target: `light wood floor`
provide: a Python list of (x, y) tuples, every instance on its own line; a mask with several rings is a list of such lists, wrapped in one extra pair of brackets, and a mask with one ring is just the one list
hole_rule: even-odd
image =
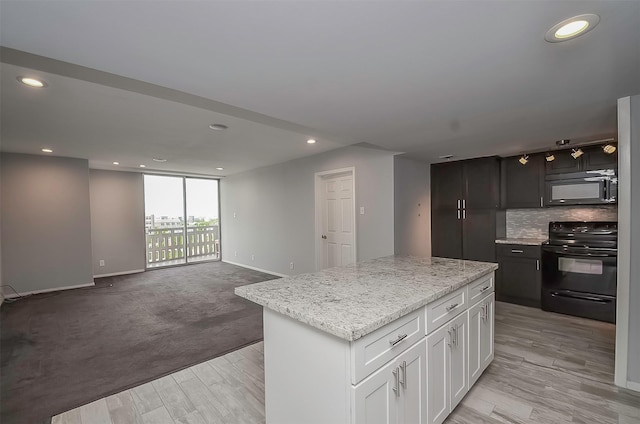
[[(614, 347), (615, 327), (609, 324), (550, 313), (514, 305), (498, 303), (496, 309), (495, 360), (445, 423), (543, 423), (556, 424), (569, 423), (640, 424), (640, 394), (613, 386)], [(147, 424), (264, 423), (264, 389), (263, 344), (259, 343), (187, 369), (53, 417), (52, 424), (114, 424), (143, 423)]]

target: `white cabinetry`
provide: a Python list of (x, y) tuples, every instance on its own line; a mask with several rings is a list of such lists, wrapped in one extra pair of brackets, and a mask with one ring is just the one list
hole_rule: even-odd
[(356, 386), (352, 388), (352, 396), (354, 405), (352, 421), (355, 424), (379, 424), (424, 423), (426, 409), (425, 386), (426, 373), (425, 368), (425, 343), (424, 339), (415, 345)]
[(429, 424), (438, 424), (443, 422), (468, 391), (467, 360), (467, 313), (461, 313), (427, 337), (427, 415)]
[(265, 382), (266, 424), (437, 424), (442, 423), (461, 400), (493, 358), (493, 273), (484, 276), (423, 307), (410, 312), (354, 341), (348, 341), (269, 309), (264, 308)]
[(491, 293), (469, 309), (469, 378), (468, 376), (470, 386), (474, 384), (493, 359), (494, 355), (494, 330), (495, 320), (494, 316), (495, 294)]

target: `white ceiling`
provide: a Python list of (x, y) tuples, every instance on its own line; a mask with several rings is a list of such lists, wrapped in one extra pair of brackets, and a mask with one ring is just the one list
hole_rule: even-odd
[[(210, 167), (223, 166), (233, 173), (357, 142), (368, 143), (430, 161), (448, 153), (463, 157), (497, 154), (513, 154), (553, 146), (556, 139), (569, 138), (579, 143), (616, 133), (616, 99), (640, 93), (640, 1), (377, 1), (247, 1), (151, 2), (1, 1), (0, 6), (0, 42), (2, 46), (176, 90), (176, 98), (123, 90), (116, 83), (102, 86), (96, 77), (72, 78), (64, 66), (43, 67), (49, 87), (34, 95), (15, 82), (16, 63), (2, 66), (2, 150), (31, 150), (50, 140), (63, 155), (87, 157), (94, 162), (111, 163), (109, 153), (141, 161), (152, 153), (171, 159), (163, 166), (186, 172), (214, 173)], [(594, 30), (575, 40), (554, 44), (544, 42), (545, 31), (561, 20), (583, 13), (597, 13), (602, 20)], [(233, 123), (226, 134), (214, 134), (205, 127), (215, 119)], [(310, 147), (303, 142), (310, 134), (320, 137), (320, 143)], [(204, 107), (183, 93), (212, 101)]]

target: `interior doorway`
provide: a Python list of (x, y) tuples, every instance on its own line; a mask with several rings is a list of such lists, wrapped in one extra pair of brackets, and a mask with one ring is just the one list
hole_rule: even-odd
[(211, 179), (144, 174), (145, 214), (146, 264), (147, 269), (220, 259), (219, 191), (219, 180)]
[(320, 172), (315, 174), (316, 216), (316, 270), (349, 264), (357, 261), (356, 243), (355, 168), (345, 168), (331, 171)]

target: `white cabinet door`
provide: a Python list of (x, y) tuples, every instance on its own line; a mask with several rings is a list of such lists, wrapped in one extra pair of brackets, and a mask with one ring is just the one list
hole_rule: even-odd
[(494, 315), (495, 301), (495, 295), (493, 293), (480, 303), (485, 304), (485, 317), (481, 329), (482, 331), (480, 339), (480, 356), (482, 367), (482, 372), (491, 363), (494, 357), (494, 333), (495, 319)]
[(397, 362), (400, 372), (400, 403), (398, 419), (398, 423), (424, 424), (427, 422), (426, 411), (427, 411), (426, 386), (426, 342), (424, 339), (399, 356)]
[(449, 408), (450, 378), (449, 374), (450, 348), (452, 334), (450, 325), (446, 324), (428, 336), (427, 337), (427, 403), (427, 422), (430, 424), (438, 424), (442, 423), (450, 412)]
[(450, 411), (452, 411), (466, 394), (469, 387), (468, 383), (467, 358), (467, 328), (467, 312), (461, 314), (446, 325), (451, 328), (452, 334), (452, 340), (450, 348), (450, 352), (451, 358), (449, 362), (450, 388)]
[(494, 355), (494, 318), (495, 294), (492, 293), (479, 302), (468, 311), (469, 339), (468, 353), (469, 373), (469, 388), (473, 385), (493, 359)]
[(354, 406), (353, 413), (353, 423), (358, 424), (394, 424), (398, 422), (398, 407), (400, 391), (400, 374), (396, 375), (399, 371), (397, 364), (394, 360), (376, 372), (360, 383), (359, 385), (352, 389)]
[(482, 340), (482, 328), (484, 324), (484, 302), (479, 302), (468, 310), (468, 332), (469, 336), (468, 347), (468, 357), (469, 385), (472, 386), (483, 372), (483, 367), (481, 350)]

